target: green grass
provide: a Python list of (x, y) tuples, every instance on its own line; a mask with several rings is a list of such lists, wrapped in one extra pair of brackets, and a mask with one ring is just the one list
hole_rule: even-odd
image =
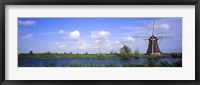
[(81, 59), (96, 58), (119, 58), (119, 56), (114, 54), (99, 54), (101, 55), (97, 54), (83, 54), (79, 55), (75, 54), (40, 54), (30, 55), (26, 54), (28, 55), (19, 55), (18, 58), (21, 59)]
[[(108, 58), (123, 58), (118, 54), (105, 54), (101, 53), (99, 54), (77, 54), (79, 55), (75, 54), (36, 54), (32, 55), (26, 54), (20, 54), (18, 55), (18, 59), (87, 59), (92, 58), (90, 59), (101, 58), (99, 59)], [(170, 54), (164, 54), (161, 56), (159, 57), (165, 57), (178, 58), (182, 58), (182, 54), (180, 53), (172, 53)], [(133, 54), (128, 57), (129, 58), (137, 58), (135, 59), (142, 58), (152, 58), (152, 56), (150, 55), (140, 54), (139, 56), (141, 57), (138, 57), (138, 55), (135, 55)]]

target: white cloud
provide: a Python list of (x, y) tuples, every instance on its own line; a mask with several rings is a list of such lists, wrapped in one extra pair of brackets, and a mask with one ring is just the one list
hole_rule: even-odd
[(120, 48), (122, 44), (121, 41), (117, 40), (106, 40), (108, 41), (103, 41), (105, 42), (97, 44), (99, 47), (99, 51), (101, 52), (110, 53), (111, 51), (115, 51), (115, 52), (119, 51)]
[(33, 35), (33, 34), (30, 33), (30, 34), (25, 35), (20, 38), (22, 39), (31, 39)]
[(62, 44), (58, 45), (58, 48), (65, 48), (67, 46), (65, 44)]
[(106, 42), (103, 47), (105, 47), (105, 48), (110, 50), (113, 49), (115, 43), (111, 42)]
[(133, 37), (129, 36), (125, 37), (123, 37), (122, 42), (125, 43), (131, 43), (135, 41), (135, 39)]
[(95, 43), (101, 43), (103, 41), (99, 40), (95, 40)]
[(83, 42), (78, 42), (77, 44), (76, 42), (75, 48), (80, 49), (90, 49), (91, 45), (87, 43)]
[(106, 31), (102, 31), (104, 30), (100, 31), (92, 31), (91, 34), (91, 38), (98, 40), (102, 40), (103, 38), (103, 40), (107, 39), (110, 34), (110, 32)]
[(165, 23), (157, 25), (155, 25), (155, 28), (159, 29), (163, 29), (166, 30), (170, 29), (170, 25), (169, 25)]
[(35, 25), (36, 23), (36, 21), (28, 20), (24, 20), (26, 21), (19, 20), (18, 23), (19, 25), (28, 26)]
[(116, 44), (120, 44), (122, 42), (118, 40), (113, 42)]
[(60, 42), (56, 42), (55, 44), (57, 47), (57, 48), (61, 49), (66, 47), (66, 45), (65, 44)]
[[(169, 30), (170, 28), (169, 22), (158, 20), (156, 21), (154, 21), (154, 28), (157, 29), (165, 30)], [(152, 21), (148, 21), (144, 22), (145, 27), (148, 28), (152, 29)]]
[(59, 30), (58, 33), (59, 34), (65, 34), (67, 33), (63, 30)]
[(83, 40), (79, 40), (78, 42), (74, 42), (74, 44), (75, 45), (71, 46), (77, 50), (97, 50), (99, 46), (99, 45), (93, 42), (87, 42)]
[(63, 30), (60, 30), (56, 33), (63, 35), (63, 39), (70, 39), (76, 41), (80, 39), (80, 34), (79, 30), (75, 30), (71, 32), (67, 32)]
[(79, 40), (80, 38), (80, 32), (77, 30), (74, 31), (69, 33), (69, 37), (74, 40)]
[[(80, 39), (80, 34), (79, 30), (73, 30), (75, 31), (67, 32), (69, 33), (62, 35), (67, 37), (66, 38), (66, 39), (73, 40), (79, 40), (75, 42), (71, 41), (67, 41), (70, 43), (67, 44), (63, 42), (58, 42), (54, 44), (56, 44), (56, 48), (67, 51), (72, 51), (80, 53), (84, 53), (86, 51), (92, 53), (96, 53), (101, 52), (110, 53), (111, 51), (118, 52), (123, 43), (127, 43), (134, 42), (134, 38), (130, 37), (132, 36), (123, 37), (122, 39), (118, 40), (110, 40), (109, 37), (111, 34), (110, 32), (106, 31), (92, 31), (91, 34), (91, 40), (84, 40)], [(67, 33), (64, 30), (59, 33), (63, 34), (61, 33)]]

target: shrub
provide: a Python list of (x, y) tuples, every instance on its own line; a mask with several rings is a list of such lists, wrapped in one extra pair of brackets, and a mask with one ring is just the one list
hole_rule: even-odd
[(124, 45), (122, 46), (124, 47), (120, 48), (120, 54), (122, 58), (128, 58), (131, 54), (131, 50), (128, 46)]
[(171, 53), (171, 56), (174, 58), (182, 58), (182, 53)]
[(103, 53), (99, 52), (99, 53), (98, 57), (101, 58), (105, 58), (107, 56)]

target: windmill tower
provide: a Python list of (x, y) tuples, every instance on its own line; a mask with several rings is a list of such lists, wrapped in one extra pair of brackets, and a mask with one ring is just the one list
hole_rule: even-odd
[(149, 44), (148, 42), (148, 48), (146, 52), (146, 54), (160, 56), (161, 54), (161, 52), (159, 46), (158, 40), (160, 40), (160, 41), (165, 38), (173, 38), (170, 36), (155, 36), (154, 31), (154, 27), (155, 29), (154, 24), (154, 19), (152, 22), (152, 35), (150, 36), (131, 36), (134, 38), (143, 38), (144, 40), (148, 40)]
[(153, 19), (152, 26), (152, 33), (151, 37), (147, 40), (149, 41), (148, 48), (146, 54), (157, 55), (161, 55), (161, 54), (158, 43), (158, 38), (154, 36), (154, 21)]

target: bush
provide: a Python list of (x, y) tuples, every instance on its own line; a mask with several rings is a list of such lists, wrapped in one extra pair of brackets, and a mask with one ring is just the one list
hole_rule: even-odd
[(124, 45), (122, 46), (124, 47), (120, 48), (120, 54), (122, 58), (129, 58), (131, 55), (131, 50), (128, 46)]
[(107, 56), (105, 54), (100, 52), (98, 56), (100, 58), (105, 58)]
[(182, 58), (182, 53), (171, 53), (170, 55), (174, 58)]

